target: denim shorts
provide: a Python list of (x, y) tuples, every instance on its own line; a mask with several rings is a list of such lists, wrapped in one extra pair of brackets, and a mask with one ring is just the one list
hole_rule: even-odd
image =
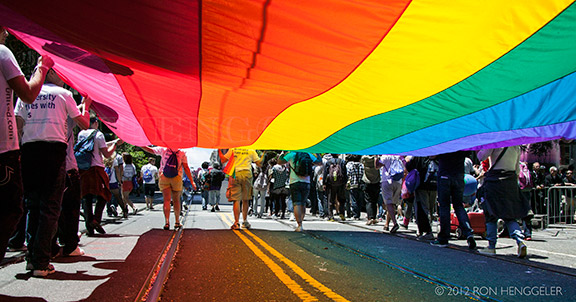
[(291, 184), (290, 185), (290, 192), (293, 205), (295, 205), (306, 206), (308, 197), (310, 190), (310, 185), (309, 183), (301, 182), (296, 182)]

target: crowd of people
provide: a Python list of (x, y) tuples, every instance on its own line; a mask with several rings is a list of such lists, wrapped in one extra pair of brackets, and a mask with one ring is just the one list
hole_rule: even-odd
[[(130, 153), (118, 154), (116, 148), (124, 142), (119, 139), (106, 141), (97, 117), (90, 116), (91, 98), (85, 95), (78, 106), (70, 91), (63, 88), (65, 83), (52, 68), (55, 63), (47, 56), (40, 57), (35, 71), (29, 80), (25, 78), (10, 50), (0, 44), (0, 61), (3, 79), (0, 83), (6, 92), (1, 103), (3, 114), (0, 136), (0, 162), (4, 167), (0, 190), (3, 197), (0, 225), (0, 251), (3, 259), (6, 250), (26, 250), (26, 267), (34, 276), (43, 277), (56, 272), (50, 260), (59, 255), (74, 257), (86, 254), (78, 244), (80, 216), (84, 216), (87, 236), (106, 232), (102, 225), (103, 210), (107, 208), (109, 216), (115, 216), (119, 207), (123, 218), (138, 212), (129, 195), (139, 184), (135, 179), (141, 178), (148, 210), (154, 209), (154, 194), (157, 185), (163, 196), (164, 230), (181, 228), (181, 198), (183, 191), (198, 190), (202, 192), (202, 210), (219, 211), (220, 191), (228, 173), (226, 197), (233, 205), (234, 221), (230, 229), (252, 228), (248, 218), (294, 219), (298, 233), (304, 231), (304, 221), (307, 213), (329, 221), (365, 220), (367, 225), (382, 224), (383, 230), (394, 234), (414, 220), (418, 229), (418, 238), (439, 247), (446, 247), (451, 237), (451, 215), (455, 216), (471, 250), (477, 247), (467, 210), (475, 207), (484, 211), (488, 246), (479, 251), (489, 254), (496, 253), (498, 219), (503, 221), (509, 236), (517, 242), (519, 258), (527, 255), (526, 241), (531, 239), (531, 217), (544, 203), (539, 191), (546, 187), (575, 184), (571, 167), (560, 171), (553, 166), (545, 176), (546, 168), (535, 162), (530, 172), (526, 163), (520, 163), (520, 146), (481, 150), (474, 152), (462, 151), (426, 157), (387, 155), (316, 154), (288, 151), (258, 151), (244, 148), (220, 149), (194, 174), (190, 170), (185, 153), (177, 149), (141, 146), (142, 150), (162, 159), (156, 167), (156, 157), (150, 157), (147, 164), (138, 169)], [(475, 176), (477, 193), (465, 194), (465, 178), (467, 174)], [(440, 232), (435, 235), (431, 227), (434, 220), (439, 220)], [(0, 26), (0, 43), (4, 42), (9, 33)], [(174, 225), (169, 221), (172, 208), (174, 213)], [(13, 107), (13, 91), (18, 98)], [(76, 136), (74, 129), (77, 125), (81, 129)]]
[[(198, 178), (201, 186), (210, 187), (210, 177), (203, 177), (214, 171), (220, 172), (221, 162), (225, 164), (233, 158), (234, 168), (230, 175), (226, 196), (234, 205), (235, 219), (231, 229), (250, 228), (249, 217), (256, 219), (291, 219), (297, 222), (296, 232), (305, 230), (302, 224), (308, 208), (310, 215), (330, 221), (365, 220), (366, 225), (383, 224), (383, 231), (395, 233), (402, 227), (407, 229), (410, 222), (415, 220), (419, 240), (425, 240), (438, 247), (446, 247), (452, 236), (452, 217), (458, 221), (458, 226), (470, 249), (477, 250), (475, 234), (468, 212), (483, 212), (482, 228), (487, 231), (481, 235), (487, 239), (489, 245), (477, 251), (486, 254), (495, 254), (498, 237), (509, 236), (517, 242), (517, 257), (524, 258), (527, 253), (526, 241), (531, 241), (533, 208), (541, 206), (538, 196), (539, 191), (552, 186), (573, 185), (572, 167), (564, 167), (561, 174), (556, 167), (551, 167), (548, 175), (538, 162), (533, 163), (531, 171), (526, 162), (520, 162), (521, 146), (475, 151), (462, 151), (425, 157), (378, 155), (313, 154), (300, 152), (270, 151), (258, 152), (246, 149), (218, 150), (219, 157), (204, 163)], [(408, 190), (406, 182), (414, 169), (418, 178), (418, 185)], [(440, 228), (438, 234), (434, 234), (432, 227), (434, 221), (438, 221)], [(212, 204), (203, 192), (203, 205)], [(469, 175), (474, 181), (467, 184), (465, 175)], [(504, 226), (503, 231), (498, 229), (499, 220)]]

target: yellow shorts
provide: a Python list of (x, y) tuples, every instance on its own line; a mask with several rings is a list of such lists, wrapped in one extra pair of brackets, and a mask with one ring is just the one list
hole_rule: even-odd
[(253, 183), (252, 178), (252, 173), (249, 169), (235, 172), (235, 178), (229, 177), (229, 184), (227, 189), (226, 196), (229, 201), (251, 200), (252, 198)]
[(166, 177), (163, 175), (161, 175), (159, 181), (159, 187), (160, 191), (162, 191), (170, 187), (172, 191), (182, 191), (183, 189), (183, 184), (182, 177), (179, 175), (175, 177), (171, 178)]

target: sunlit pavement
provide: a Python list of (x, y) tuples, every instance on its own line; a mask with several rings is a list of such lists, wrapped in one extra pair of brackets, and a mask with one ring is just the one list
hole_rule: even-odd
[[(510, 238), (499, 239), (497, 256), (485, 256), (467, 250), (465, 240), (452, 240), (449, 248), (437, 248), (416, 240), (415, 224), (411, 223), (408, 230), (401, 228), (397, 234), (391, 235), (384, 231), (382, 222), (374, 226), (366, 226), (364, 221), (329, 222), (308, 214), (304, 222), (305, 233), (295, 233), (296, 221), (249, 217), (252, 229), (233, 232), (229, 230), (233, 217), (230, 204), (224, 202), (219, 212), (202, 211), (199, 204), (192, 204), (186, 216), (182, 241), (161, 295), (167, 301), (235, 300), (258, 301), (266, 300), (291, 301), (307, 300), (308, 295), (321, 301), (336, 300), (338, 296), (351, 301), (416, 300), (472, 299), (485, 300), (570, 300), (575, 294), (576, 277), (574, 244), (576, 240), (576, 231), (572, 228), (537, 230), (528, 244), (528, 259), (515, 258), (516, 246)], [(133, 301), (147, 290), (145, 285), (174, 231), (163, 231), (164, 220), (160, 203), (152, 211), (146, 210), (142, 198), (133, 197), (141, 211), (127, 219), (107, 218), (104, 226), (107, 234), (81, 238), (81, 245), (87, 254), (82, 257), (58, 257), (53, 262), (57, 272), (47, 278), (34, 278), (26, 271), (22, 253), (7, 253), (7, 259), (0, 271), (0, 301), (80, 301)], [(250, 289), (246, 295), (236, 287), (248, 284)], [(484, 247), (488, 243), (477, 236), (478, 247)], [(281, 261), (282, 257), (290, 260), (297, 270)], [(300, 290), (291, 290), (290, 282), (300, 284)], [(308, 274), (316, 283), (298, 274), (300, 270)], [(371, 287), (369, 291), (359, 289), (358, 284)], [(409, 290), (411, 299), (402, 294), (403, 290)], [(275, 250), (281, 257), (268, 250), (267, 246)], [(278, 266), (287, 276), (278, 273)], [(345, 280), (352, 285), (339, 284)], [(157, 204), (162, 198), (157, 194)], [(371, 281), (364, 280), (368, 275)]]

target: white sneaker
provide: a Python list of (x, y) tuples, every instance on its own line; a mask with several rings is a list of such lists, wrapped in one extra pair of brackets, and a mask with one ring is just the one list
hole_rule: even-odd
[(292, 213), (290, 217), (289, 221), (295, 221), (296, 220), (294, 214)]
[(489, 247), (485, 248), (479, 250), (477, 251), (481, 254), (488, 255), (495, 255), (496, 253), (496, 249), (494, 248), (487, 248)]
[(527, 254), (527, 247), (524, 242), (520, 242), (518, 245), (518, 258), (525, 258)]
[(77, 248), (75, 250), (65, 256), (71, 257), (78, 256), (83, 256), (85, 255), (85, 251), (81, 248), (78, 245)]
[(242, 227), (246, 229), (250, 229), (251, 227), (250, 223), (248, 221), (244, 221), (243, 220)]

